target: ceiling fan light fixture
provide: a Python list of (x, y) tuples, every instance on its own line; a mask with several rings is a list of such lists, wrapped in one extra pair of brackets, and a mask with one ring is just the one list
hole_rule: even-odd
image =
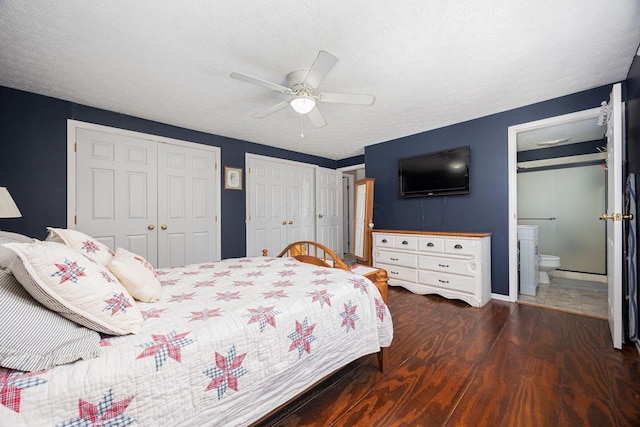
[(316, 103), (314, 99), (310, 97), (306, 96), (299, 96), (289, 102), (291, 106), (298, 114), (306, 114), (310, 112), (314, 108)]

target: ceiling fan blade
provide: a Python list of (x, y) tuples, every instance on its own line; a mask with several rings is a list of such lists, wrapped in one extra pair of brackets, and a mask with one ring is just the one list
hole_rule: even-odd
[(264, 80), (253, 77), (239, 73), (234, 72), (230, 74), (232, 78), (243, 81), (260, 86), (265, 87), (269, 89), (284, 93), (292, 93), (290, 89), (284, 86)]
[(352, 104), (361, 105), (372, 105), (375, 101), (375, 96), (371, 95), (363, 94), (332, 93), (331, 93), (319, 93), (318, 96), (319, 101), (323, 102), (336, 103)]
[(327, 124), (325, 120), (317, 107), (314, 107), (307, 115), (312, 123), (316, 128), (320, 128), (325, 126)]
[(321, 50), (316, 58), (307, 75), (304, 81), (304, 85), (313, 89), (317, 89), (328, 73), (334, 66), (338, 60), (336, 56), (326, 51)]
[(270, 107), (266, 109), (252, 115), (253, 118), (260, 119), (283, 109), (289, 106), (289, 102), (287, 101), (283, 101)]

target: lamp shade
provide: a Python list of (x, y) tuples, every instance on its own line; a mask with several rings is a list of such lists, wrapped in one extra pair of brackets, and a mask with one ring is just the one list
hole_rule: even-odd
[(290, 101), (291, 107), (297, 112), (301, 114), (306, 114), (310, 112), (315, 106), (315, 101), (313, 98), (305, 96), (299, 96), (294, 99)]
[(11, 196), (6, 187), (0, 187), (0, 218), (17, 218), (22, 216), (19, 210)]

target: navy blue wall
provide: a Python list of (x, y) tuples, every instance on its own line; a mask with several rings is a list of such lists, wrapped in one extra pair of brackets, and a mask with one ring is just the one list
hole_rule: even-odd
[[(604, 140), (599, 140), (586, 142), (569, 144), (561, 146), (524, 151), (519, 151), (517, 154), (517, 162), (522, 162), (545, 159), (549, 159), (572, 156), (597, 153), (599, 147), (606, 147), (607, 142)], [(605, 128), (602, 128), (604, 133)]]
[[(492, 292), (508, 296), (508, 127), (514, 125), (596, 107), (604, 100), (608, 100), (611, 85), (590, 90), (434, 130), (371, 146), (365, 148), (365, 162), (368, 177), (375, 178), (374, 211), (373, 221), (376, 229), (466, 232), (492, 232)], [(466, 145), (470, 145), (470, 195), (464, 195), (401, 199), (398, 194), (397, 160), (404, 157)]]
[[(67, 119), (71, 119), (220, 147), (221, 151), (221, 166), (245, 167), (245, 153), (250, 153), (314, 164), (335, 170), (337, 162), (329, 159), (308, 155), (163, 124), (4, 87), (0, 87), (0, 185), (8, 188), (22, 214), (23, 218), (0, 220), (0, 229), (17, 232), (39, 238), (46, 237), (46, 226), (66, 227), (66, 173)], [(245, 191), (221, 190), (222, 258), (245, 256), (246, 252), (245, 225)]]
[[(626, 86), (626, 105), (627, 109), (626, 116), (626, 134), (628, 146), (628, 171), (636, 174), (636, 195), (638, 195), (638, 183), (640, 180), (640, 56), (636, 56), (633, 61), (627, 77)], [(636, 255), (640, 250), (640, 243), (636, 237)], [(640, 296), (640, 289), (636, 288), (636, 302)], [(640, 224), (636, 217), (636, 225)], [(636, 270), (636, 281), (638, 275)], [(626, 306), (626, 302), (623, 306)]]
[(337, 164), (337, 168), (341, 168), (351, 166), (357, 165), (364, 164), (364, 155), (357, 155), (359, 156), (355, 156), (339, 160), (338, 160)]

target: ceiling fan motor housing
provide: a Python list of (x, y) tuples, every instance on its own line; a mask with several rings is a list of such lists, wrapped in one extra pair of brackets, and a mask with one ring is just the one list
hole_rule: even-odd
[(308, 70), (301, 70), (297, 71), (294, 71), (288, 74), (287, 77), (288, 85), (291, 89), (294, 95), (305, 95), (310, 96), (315, 89), (305, 86), (304, 82), (308, 73)]

